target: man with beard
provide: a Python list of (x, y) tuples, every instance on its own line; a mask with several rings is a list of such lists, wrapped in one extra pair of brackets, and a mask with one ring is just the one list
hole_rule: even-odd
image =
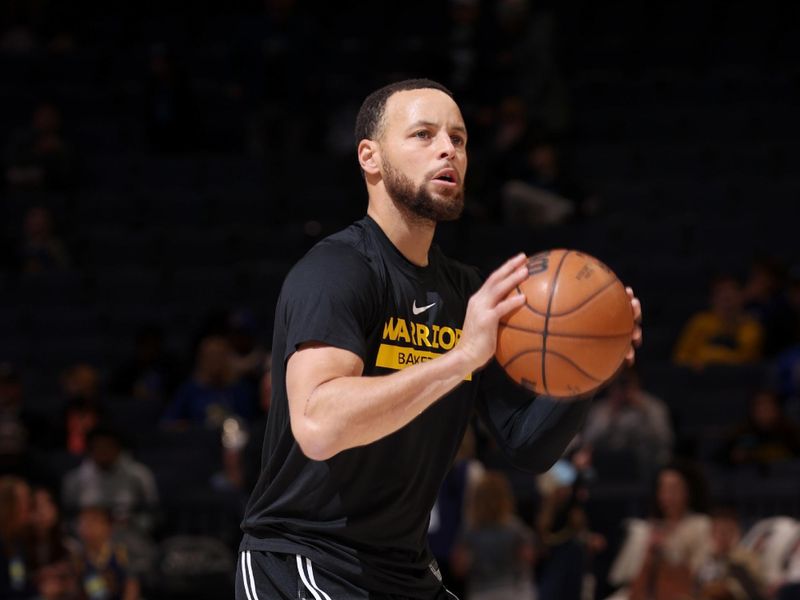
[(245, 513), (236, 582), (236, 600), (297, 599), (321, 600), (442, 599), (454, 597), (445, 587), (426, 541), (429, 515), (474, 408), (514, 464), (537, 472), (549, 468), (581, 426), (589, 401), (559, 402), (531, 395), (514, 386), (493, 360), (499, 319), (525, 302), (522, 294), (508, 294), (527, 277), (526, 258), (521, 254), (510, 259), (482, 283), (476, 271), (447, 258), (432, 241), (437, 222), (458, 218), (463, 206), (467, 132), (459, 109), (448, 89), (430, 80), (409, 80), (383, 87), (366, 98), (356, 120), (357, 155), (369, 193), (366, 217), (319, 243), (293, 268), (284, 283), (277, 306), (273, 344), (273, 395), (264, 443), (261, 472)]

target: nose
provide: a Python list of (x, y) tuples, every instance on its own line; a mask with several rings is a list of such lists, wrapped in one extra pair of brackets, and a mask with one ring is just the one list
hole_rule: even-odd
[(456, 152), (456, 148), (452, 141), (449, 134), (445, 132), (440, 132), (439, 137), (439, 158), (453, 158)]

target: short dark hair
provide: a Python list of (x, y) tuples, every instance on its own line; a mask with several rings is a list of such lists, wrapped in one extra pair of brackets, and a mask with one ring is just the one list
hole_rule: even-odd
[(419, 78), (417, 79), (409, 79), (389, 84), (369, 94), (362, 104), (356, 117), (355, 130), (355, 140), (357, 145), (363, 138), (372, 140), (379, 136), (385, 112), (385, 107), (389, 98), (397, 92), (421, 89), (433, 89), (438, 90), (453, 98), (453, 93), (443, 85), (430, 79)]

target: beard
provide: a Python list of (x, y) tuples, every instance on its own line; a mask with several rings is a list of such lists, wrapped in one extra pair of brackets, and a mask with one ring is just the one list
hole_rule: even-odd
[[(388, 194), (398, 209), (419, 219), (436, 222), (451, 221), (459, 218), (464, 208), (464, 192), (463, 187), (453, 189), (449, 195), (441, 194), (436, 197), (427, 189), (425, 183), (415, 187), (413, 181), (390, 164), (388, 160), (384, 160), (383, 181)], [(426, 183), (431, 179), (426, 176)]]

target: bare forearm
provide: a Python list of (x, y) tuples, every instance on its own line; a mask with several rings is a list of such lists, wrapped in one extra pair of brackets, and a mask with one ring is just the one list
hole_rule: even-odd
[(339, 377), (320, 385), (311, 393), (304, 407), (301, 427), (304, 440), (303, 449), (309, 456), (318, 460), (324, 460), (346, 449), (374, 442), (398, 430), (410, 422), (437, 400), (460, 384), (472, 371), (466, 358), (456, 349), (436, 359), (415, 365), (389, 375), (368, 377), (362, 376)]

